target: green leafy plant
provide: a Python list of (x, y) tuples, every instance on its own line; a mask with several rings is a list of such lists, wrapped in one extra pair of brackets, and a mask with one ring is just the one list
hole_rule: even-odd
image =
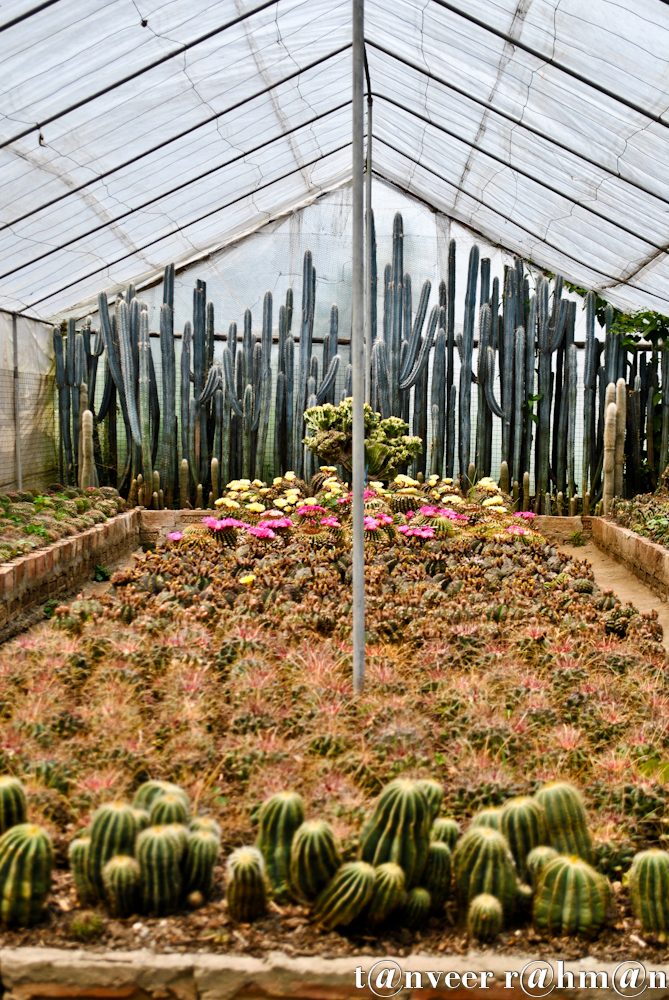
[(93, 578), (95, 582), (105, 582), (109, 580), (111, 575), (110, 571), (105, 567), (98, 565), (96, 565)]

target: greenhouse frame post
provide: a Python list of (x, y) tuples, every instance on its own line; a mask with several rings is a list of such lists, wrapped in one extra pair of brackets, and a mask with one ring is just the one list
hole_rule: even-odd
[(364, 685), (365, 663), (365, 592), (364, 543), (364, 496), (365, 474), (364, 431), (365, 360), (364, 327), (364, 170), (365, 164), (364, 141), (364, 0), (352, 0), (352, 261), (352, 317), (351, 340), (352, 388), (353, 401), (352, 420), (353, 561), (352, 570), (353, 598), (353, 681), (355, 693), (360, 693)]
[(19, 380), (18, 363), (18, 345), (17, 322), (17, 315), (13, 312), (12, 317), (13, 368), (13, 385), (14, 407), (15, 429), (15, 450), (16, 478), (19, 492), (23, 489), (22, 482), (22, 460), (21, 447), (20, 414)]
[(364, 358), (365, 370), (365, 402), (371, 405), (371, 369), (370, 362), (372, 343), (373, 306), (372, 295), (372, 269), (371, 265), (372, 255), (372, 124), (373, 102), (368, 67), (365, 59), (365, 66), (367, 89), (367, 145), (365, 175), (365, 283), (366, 287), (365, 308), (366, 315), (365, 328), (365, 354)]

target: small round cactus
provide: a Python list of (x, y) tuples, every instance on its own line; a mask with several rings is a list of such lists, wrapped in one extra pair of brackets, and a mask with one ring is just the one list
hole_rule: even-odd
[(371, 900), (373, 895), (375, 882), (374, 867), (363, 861), (347, 863), (341, 867), (326, 886), (317, 899), (313, 911), (315, 921), (328, 929), (347, 926), (360, 914)]
[(400, 920), (406, 927), (413, 929), (418, 927), (426, 921), (432, 908), (432, 900), (430, 892), (426, 889), (421, 887), (417, 887), (404, 894), (402, 902)]
[(179, 786), (170, 782), (156, 779), (152, 779), (139, 786), (132, 803), (133, 807), (144, 810), (148, 812), (155, 798), (160, 795), (165, 794), (180, 794), (188, 807), (189, 801), (186, 792)]
[(582, 859), (574, 855), (568, 856), (558, 855), (543, 868), (533, 902), (533, 918), (538, 930), (554, 936), (595, 935), (606, 922), (611, 896), (608, 880)]
[(488, 827), (470, 827), (458, 843), (453, 856), (453, 863), (456, 891), (462, 910), (466, 912), (472, 899), (482, 893), (490, 894), (496, 896), (502, 905), (505, 917), (509, 916), (515, 904), (517, 877), (514, 862), (506, 840), (500, 832)]
[(138, 833), (147, 828), (151, 823), (149, 812), (145, 810), (133, 807), (133, 812), (136, 821)]
[(117, 917), (128, 917), (137, 912), (140, 880), (140, 868), (138, 862), (132, 857), (125, 855), (117, 855), (108, 861), (103, 869), (103, 876), (106, 896), (109, 902), (112, 914)]
[(523, 796), (507, 800), (501, 810), (501, 831), (508, 841), (521, 880), (526, 880), (527, 874), (527, 854), (538, 845), (545, 843), (547, 834), (543, 812), (534, 799), (528, 796)]
[(100, 915), (94, 911), (83, 911), (75, 915), (70, 925), (70, 935), (76, 940), (83, 942), (88, 942), (100, 937), (104, 929), (104, 923)]
[(75, 887), (80, 902), (84, 907), (89, 905), (96, 900), (96, 894), (90, 882), (88, 872), (90, 844), (90, 836), (82, 835), (71, 842), (68, 852), (71, 870)]
[(426, 865), (421, 880), (423, 887), (430, 892), (433, 908), (435, 912), (442, 910), (450, 893), (452, 856), (449, 848), (444, 842), (434, 841), (429, 847)]
[(188, 804), (184, 799), (182, 795), (177, 793), (168, 792), (156, 796), (151, 803), (150, 812), (150, 825), (164, 825), (176, 823), (185, 824), (190, 821), (190, 810)]
[(112, 802), (101, 805), (93, 816), (90, 827), (90, 837), (91, 841), (88, 856), (88, 877), (97, 898), (104, 899), (104, 884), (102, 870), (107, 861), (117, 854), (134, 856), (135, 842), (138, 833), (137, 820), (134, 808), (122, 802)]
[(445, 843), (452, 851), (460, 837), (461, 833), (460, 826), (454, 818), (439, 817), (433, 821), (430, 831), (430, 841), (439, 841)]
[(593, 847), (585, 810), (581, 796), (574, 787), (564, 782), (553, 782), (544, 786), (536, 793), (535, 800), (543, 811), (547, 829), (547, 842), (560, 854), (574, 854), (591, 864), (593, 859)]
[(412, 888), (419, 880), (425, 865), (429, 845), (428, 806), (424, 793), (415, 782), (405, 779), (397, 779), (384, 788), (377, 799), (371, 816), (363, 829), (360, 840), (360, 853), (362, 860), (374, 866), (390, 861), (399, 864), (404, 870), (408, 888)]
[(51, 841), (46, 831), (40, 827), (25, 822), (9, 828), (0, 838), (0, 884), (2, 891), (0, 902), (0, 918), (5, 925), (28, 927), (36, 923), (40, 918), (50, 887), (53, 856)]
[(9, 828), (19, 824), (25, 823), (27, 804), (24, 786), (18, 778), (10, 775), (2, 775), (0, 779), (0, 835), (4, 834)]
[(219, 839), (212, 833), (202, 829), (189, 832), (184, 863), (184, 881), (186, 894), (200, 892), (206, 899), (209, 895), (212, 887), (214, 867), (218, 858), (220, 846)]
[(428, 810), (428, 825), (431, 825), (438, 815), (442, 804), (444, 792), (442, 784), (436, 781), (429, 779), (424, 779), (417, 782), (417, 786), (424, 794), (427, 802)]
[(341, 865), (340, 846), (332, 828), (329, 823), (318, 820), (304, 822), (297, 830), (292, 841), (290, 874), (291, 888), (298, 899), (309, 901), (315, 899)]
[(393, 862), (388, 862), (378, 866), (374, 870), (375, 878), (373, 894), (366, 917), (372, 925), (382, 923), (401, 904), (405, 894), (405, 876), (401, 867)]
[(470, 937), (482, 942), (489, 942), (495, 939), (502, 929), (504, 919), (503, 908), (498, 898), (485, 892), (474, 897), (470, 903), (467, 915), (467, 927)]
[(481, 810), (473, 816), (470, 824), (470, 828), (477, 827), (488, 828), (499, 831), (501, 830), (501, 807), (490, 807)]
[(267, 873), (275, 898), (280, 902), (288, 902), (290, 898), (290, 865), (292, 841), (296, 831), (304, 821), (304, 802), (297, 792), (280, 792), (267, 799), (261, 807), (259, 817), (259, 828), (256, 845), (263, 855)]
[(189, 822), (189, 831), (193, 831), (202, 830), (215, 836), (220, 842), (221, 838), (221, 828), (217, 821), (211, 817), (207, 816), (196, 816)]
[(236, 849), (229, 857), (227, 863), (227, 897), (228, 909), (231, 919), (237, 922), (250, 923), (265, 913), (267, 905), (267, 896), (264, 859), (260, 851), (252, 845)]
[(533, 887), (537, 886), (541, 873), (546, 865), (553, 859), (558, 856), (558, 852), (553, 848), (547, 845), (540, 845), (528, 853), (526, 860), (526, 870)]
[(140, 869), (140, 891), (142, 911), (149, 915), (164, 916), (174, 911), (179, 905), (182, 886), (180, 863), (183, 852), (180, 841), (168, 826), (150, 826), (138, 835), (136, 854)]
[(628, 884), (634, 917), (639, 920), (645, 933), (656, 933), (660, 942), (665, 943), (669, 934), (669, 853), (659, 849), (651, 849), (636, 854), (628, 876)]

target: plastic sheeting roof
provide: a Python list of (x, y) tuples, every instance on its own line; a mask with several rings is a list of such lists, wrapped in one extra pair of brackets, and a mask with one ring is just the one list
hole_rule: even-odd
[[(10, 0), (0, 10), (0, 306), (46, 317), (141, 276), (150, 277), (168, 261), (190, 261), (349, 180), (351, 171), (351, 0), (26, 0)], [(669, 314), (669, 68), (669, 3), (655, 0), (565, 0), (366, 0), (366, 49), (374, 103), (373, 154), (375, 173), (499, 244), (604, 295), (622, 308), (649, 307)]]

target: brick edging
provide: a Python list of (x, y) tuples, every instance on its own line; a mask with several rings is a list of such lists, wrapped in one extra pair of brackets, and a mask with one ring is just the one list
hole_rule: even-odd
[(602, 517), (592, 518), (592, 538), (597, 547), (627, 568), (659, 596), (661, 600), (666, 601), (669, 594), (669, 549), (655, 543), (632, 531)]

